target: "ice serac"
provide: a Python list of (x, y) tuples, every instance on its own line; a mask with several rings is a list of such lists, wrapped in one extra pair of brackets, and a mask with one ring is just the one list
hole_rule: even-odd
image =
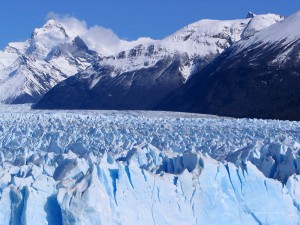
[[(149, 148), (141, 149), (132, 153), (123, 160), (114, 159), (110, 154), (104, 154), (102, 158), (96, 158), (91, 154), (80, 159), (74, 154), (70, 153), (55, 156), (62, 159), (44, 166), (52, 167), (57, 175), (55, 180), (39, 166), (35, 175), (31, 175), (32, 171), (26, 167), (36, 167), (35, 162), (19, 167), (14, 175), (14, 179), (19, 179), (18, 183), (10, 182), (8, 186), (1, 189), (2, 214), (0, 214), (1, 224), (9, 224), (10, 220), (15, 224), (133, 224), (229, 224), (263, 224), (267, 223), (276, 224), (299, 224), (299, 203), (297, 199), (296, 186), (300, 183), (292, 176), (287, 187), (282, 186), (281, 182), (267, 178), (253, 165), (248, 161), (246, 172), (230, 163), (224, 164), (196, 153), (185, 153), (177, 155), (175, 161), (162, 154), (158, 155)], [(8, 172), (11, 165), (7, 164), (1, 169)], [(28, 173), (24, 176), (20, 175), (24, 169)], [(161, 166), (165, 167), (168, 161), (168, 168), (160, 169)], [(47, 163), (42, 160), (37, 160), (41, 163)], [(159, 159), (155, 164), (154, 158)], [(151, 167), (152, 171), (145, 169)], [(48, 158), (47, 153), (43, 158)], [(11, 210), (10, 214), (4, 215)]]
[(254, 16), (250, 18), (235, 20), (201, 20), (185, 27), (167, 37), (162, 40), (149, 40), (132, 48), (120, 52), (114, 55), (104, 57), (97, 63), (73, 77), (71, 77), (60, 83), (47, 93), (45, 97), (34, 107), (42, 109), (53, 108), (76, 109), (80, 108), (97, 109), (153, 109), (168, 95), (178, 88), (185, 84), (196, 72), (200, 71), (205, 67), (225, 50), (242, 39), (248, 38), (267, 27), (283, 19), (282, 17), (272, 14)]
[(299, 122), (223, 118), (191, 114), (161, 112), (97, 111), (32, 111), (23, 106), (1, 106), (0, 111), (0, 224), (163, 224), (300, 224), (299, 190), (299, 149), (300, 143)]

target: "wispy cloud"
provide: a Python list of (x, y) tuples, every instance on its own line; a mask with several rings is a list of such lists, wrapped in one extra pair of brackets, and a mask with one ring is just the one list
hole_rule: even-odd
[(52, 19), (57, 21), (62, 24), (66, 31), (69, 36), (72, 37), (80, 36), (88, 46), (89, 48), (98, 52), (105, 55), (109, 55), (118, 53), (120, 51), (124, 50), (124, 48), (129, 48), (141, 42), (150, 41), (149, 39), (139, 39), (135, 41), (130, 42), (125, 40), (120, 39), (111, 29), (105, 28), (101, 26), (95, 25), (90, 28), (84, 20), (79, 20), (73, 16), (67, 15), (63, 15), (52, 12), (49, 12), (46, 18), (47, 20)]

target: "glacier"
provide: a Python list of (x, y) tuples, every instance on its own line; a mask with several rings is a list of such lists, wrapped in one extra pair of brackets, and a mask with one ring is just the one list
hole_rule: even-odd
[(236, 119), (206, 115), (164, 112), (126, 111), (62, 111), (30, 110), (30, 105), (10, 106), (0, 106), (0, 224), (182, 224), (300, 224), (300, 122), (248, 119)]

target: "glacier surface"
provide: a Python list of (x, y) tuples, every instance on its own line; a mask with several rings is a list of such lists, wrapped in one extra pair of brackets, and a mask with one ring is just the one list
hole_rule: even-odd
[(300, 122), (263, 120), (236, 119), (190, 114), (163, 112), (121, 111), (31, 111), (29, 106), (0, 106), (0, 224), (155, 224), (300, 224)]

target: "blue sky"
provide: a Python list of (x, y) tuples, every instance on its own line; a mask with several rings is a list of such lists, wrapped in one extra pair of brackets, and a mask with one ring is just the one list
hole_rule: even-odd
[(111, 29), (121, 38), (132, 40), (141, 36), (145, 36), (157, 39), (163, 38), (188, 24), (204, 18), (217, 19), (232, 19), (245, 17), (248, 11), (252, 11), (256, 13), (267, 13), (269, 12), (281, 14), (286, 16), (300, 10), (300, 0), (150, 0), (107, 0), (105, 1), (97, 0), (0, 0), (0, 48), (3, 48), (9, 41), (19, 41), (27, 39), (35, 27), (40, 27), (45, 23), (48, 12), (54, 12), (62, 15), (67, 14), (86, 21), (89, 26), (96, 24)]

